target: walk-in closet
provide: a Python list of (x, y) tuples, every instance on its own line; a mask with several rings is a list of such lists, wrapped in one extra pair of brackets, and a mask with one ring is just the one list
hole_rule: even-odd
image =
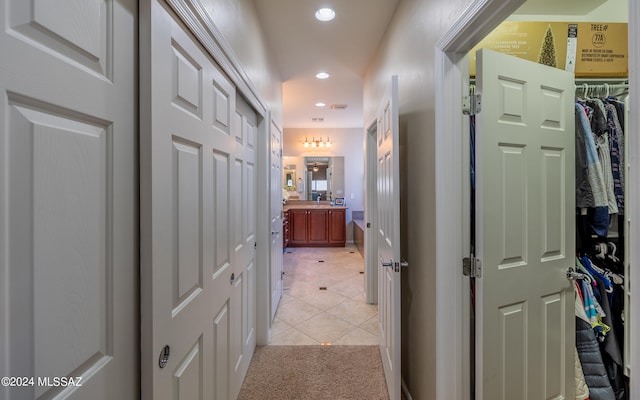
[(629, 335), (625, 335), (625, 324), (628, 320), (627, 302), (629, 264), (625, 251), (629, 243), (626, 233), (627, 218), (625, 212), (625, 188), (629, 186), (626, 164), (627, 152), (628, 117), (626, 103), (629, 94), (628, 83), (624, 80), (603, 81), (584, 80), (576, 82), (575, 125), (576, 211), (576, 271), (569, 274), (575, 284), (576, 332), (576, 397), (582, 399), (629, 399), (625, 349), (629, 346)]

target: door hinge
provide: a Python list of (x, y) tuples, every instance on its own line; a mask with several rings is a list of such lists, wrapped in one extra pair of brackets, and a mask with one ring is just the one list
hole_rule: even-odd
[(462, 110), (464, 115), (470, 115), (470, 116), (479, 114), (481, 110), (481, 95), (473, 90), (471, 90), (469, 96), (464, 96), (463, 99)]
[(476, 278), (480, 278), (482, 275), (482, 265), (481, 260), (472, 256), (473, 257), (468, 257), (463, 259), (463, 275)]

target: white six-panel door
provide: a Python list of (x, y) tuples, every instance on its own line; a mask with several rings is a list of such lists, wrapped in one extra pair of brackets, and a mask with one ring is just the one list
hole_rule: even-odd
[[(257, 117), (248, 105), (236, 95), (236, 89), (205, 51), (162, 1), (146, 0), (141, 5), (145, 18), (141, 22), (141, 120), (142, 126), (141, 155), (142, 351), (142, 399), (233, 399), (237, 395), (255, 344), (255, 289), (256, 153)], [(161, 361), (164, 348), (169, 353), (165, 366)]]
[(399, 183), (399, 124), (398, 101), (398, 83), (397, 76), (393, 76), (378, 109), (377, 128), (377, 181), (378, 229), (376, 234), (378, 239), (378, 282), (379, 344), (390, 400), (401, 400), (401, 385), (400, 320), (401, 316), (400, 291), (400, 244)]
[(477, 295), (477, 341), (478, 395), (485, 400), (538, 399), (574, 399), (574, 302), (572, 285), (565, 277), (565, 270), (574, 264), (574, 226), (575, 222), (574, 165), (574, 79), (571, 73), (484, 49), (477, 53), (477, 87), (482, 96), (482, 110), (477, 117), (477, 248), (483, 267)]
[[(138, 391), (137, 271), (136, 156), (136, 59), (135, 50), (137, 9), (135, 0), (70, 0), (66, 2), (2, 0), (0, 46), (0, 376), (32, 379), (12, 387), (0, 386), (0, 398), (9, 400), (28, 399), (136, 399)], [(55, 378), (73, 377), (77, 386), (54, 385)]]

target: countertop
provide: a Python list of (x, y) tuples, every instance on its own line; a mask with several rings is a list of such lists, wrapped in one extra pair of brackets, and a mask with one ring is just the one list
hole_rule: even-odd
[(316, 201), (291, 201), (284, 205), (283, 206), (283, 211), (286, 211), (290, 209), (347, 209), (347, 206), (333, 206), (327, 201), (321, 201), (319, 205)]

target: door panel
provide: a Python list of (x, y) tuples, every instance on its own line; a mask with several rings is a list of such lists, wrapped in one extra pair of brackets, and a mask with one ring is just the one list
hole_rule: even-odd
[(308, 236), (309, 244), (317, 244), (315, 243), (326, 244), (328, 241), (328, 214), (327, 210), (309, 210), (307, 215), (308, 219)]
[[(136, 399), (138, 391), (138, 332), (135, 318), (137, 301), (136, 238), (136, 146), (135, 45), (136, 7), (133, 1), (77, 0), (54, 5), (49, 2), (0, 0), (3, 18), (0, 39), (0, 160), (0, 283), (0, 376), (33, 377), (35, 383), (27, 387), (0, 387), (0, 399), (50, 398)], [(82, 386), (59, 387), (43, 385), (37, 378), (78, 377)]]
[(400, 350), (400, 244), (399, 193), (399, 125), (397, 76), (394, 75), (378, 110), (377, 172), (378, 233), (378, 239), (379, 325), (379, 343), (390, 399), (397, 400), (401, 399)]
[[(149, 49), (143, 56), (141, 168), (142, 239), (142, 307), (143, 335), (142, 364), (142, 399), (227, 399), (236, 397), (255, 346), (255, 307), (256, 155), (257, 115), (236, 93), (235, 87), (174, 13), (157, 0), (149, 0), (141, 5), (150, 10), (141, 23), (141, 37), (150, 41), (140, 47)], [(165, 346), (171, 347), (167, 367), (161, 368), (157, 359)]]
[(236, 230), (239, 239), (234, 248), (235, 282), (233, 286), (234, 290), (231, 303), (231, 311), (235, 324), (232, 328), (233, 336), (233, 362), (232, 398), (237, 397), (255, 347), (256, 340), (255, 325), (256, 320), (255, 311), (256, 307), (255, 262), (255, 248), (256, 238), (255, 234), (256, 220), (256, 187), (257, 183), (255, 169), (256, 161), (255, 144), (257, 132), (257, 116), (255, 112), (241, 97), (236, 96), (236, 116), (235, 123), (232, 128), (236, 143), (235, 152), (237, 170), (235, 176), (237, 194), (233, 199), (239, 199), (241, 203), (232, 206), (236, 211)]
[(308, 211), (304, 210), (292, 209), (289, 212), (289, 221), (291, 232), (291, 238), (290, 242), (292, 245), (299, 244), (307, 244), (309, 235), (308, 234)]
[(190, 303), (203, 289), (203, 266), (200, 259), (202, 240), (202, 232), (200, 224), (202, 218), (201, 195), (202, 187), (199, 179), (199, 169), (202, 162), (200, 146), (181, 143), (174, 138), (172, 156), (172, 191), (174, 195), (172, 218), (176, 223), (176, 233), (173, 237), (172, 247), (176, 249), (172, 265), (174, 285), (173, 315), (176, 315)]
[(346, 241), (346, 214), (345, 210), (331, 210), (328, 212), (329, 222), (328, 221), (329, 229), (329, 242), (333, 244), (340, 244), (344, 245)]
[(574, 264), (574, 158), (573, 75), (564, 71), (481, 49), (477, 54), (478, 66), (477, 85), (482, 97), (482, 110), (477, 117), (477, 141), (479, 148), (477, 159), (478, 254), (484, 264), (478, 292), (478, 389), (484, 399), (571, 399), (574, 395), (573, 375), (574, 321), (572, 285), (566, 280), (565, 270)]
[(283, 230), (282, 211), (281, 185), (282, 173), (282, 133), (275, 124), (272, 123), (270, 131), (270, 166), (271, 170), (270, 179), (271, 194), (270, 211), (271, 241), (271, 259), (270, 263), (271, 295), (271, 321), (274, 318), (283, 292), (283, 284), (282, 280), (283, 272), (283, 242), (282, 235), (286, 234)]

